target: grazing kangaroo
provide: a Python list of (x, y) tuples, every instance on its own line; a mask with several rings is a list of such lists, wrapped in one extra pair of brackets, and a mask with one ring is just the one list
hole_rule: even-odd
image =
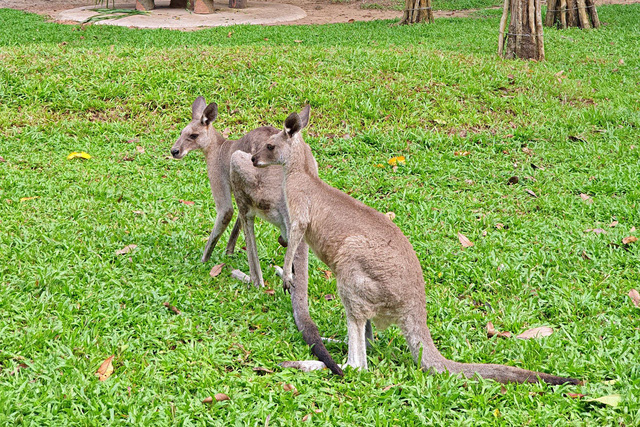
[[(257, 288), (264, 285), (258, 257), (254, 231), (254, 217), (258, 216), (279, 228), (281, 233), (279, 241), (285, 247), (287, 242), (282, 237), (287, 235), (288, 216), (282, 188), (283, 173), (277, 168), (259, 170), (252, 166), (250, 147), (280, 131), (272, 127), (261, 127), (253, 130), (238, 140), (227, 140), (210, 124), (217, 118), (217, 105), (213, 103), (207, 105), (203, 97), (198, 97), (192, 105), (192, 121), (181, 131), (181, 135), (170, 150), (174, 158), (181, 159), (191, 151), (200, 150), (204, 152), (209, 180), (217, 211), (214, 229), (209, 237), (201, 262), (207, 261), (220, 237), (229, 224), (233, 216), (232, 191), (235, 197), (239, 212), (237, 221), (231, 233), (226, 250), (229, 255), (233, 253), (241, 225), (245, 234), (251, 281)], [(294, 319), (298, 329), (316, 357), (320, 360), (335, 374), (343, 375), (342, 369), (332, 360), (321, 339), (316, 325), (310, 317), (308, 307), (308, 246), (300, 245), (296, 250), (294, 263), (297, 274), (295, 287), (291, 293), (291, 297)], [(307, 125), (309, 117), (309, 107), (300, 112), (301, 124)], [(317, 174), (317, 166), (313, 164), (313, 173)]]
[(366, 369), (366, 324), (369, 319), (383, 329), (394, 323), (399, 325), (415, 360), (419, 362), (424, 371), (449, 372), (471, 378), (476, 375), (502, 382), (537, 382), (538, 378), (550, 384), (578, 384), (577, 380), (522, 369), (506, 365), (458, 363), (447, 359), (436, 348), (427, 325), (425, 284), (420, 263), (409, 241), (395, 224), (384, 215), (325, 183), (315, 174), (315, 164), (310, 149), (299, 134), (304, 122), (295, 112), (285, 119), (284, 130), (265, 139), (255, 151), (251, 161), (258, 168), (276, 164), (283, 165), (285, 194), (290, 220), (288, 243), (283, 270), (283, 285), (286, 289), (297, 286), (292, 269), (294, 255), (303, 238), (318, 257), (336, 274), (337, 290), (346, 311), (348, 338), (348, 366)]

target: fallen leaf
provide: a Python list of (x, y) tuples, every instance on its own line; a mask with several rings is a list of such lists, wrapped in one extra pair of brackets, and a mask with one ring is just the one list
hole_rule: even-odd
[(498, 229), (504, 229), (504, 224), (500, 223), (496, 223), (495, 226)]
[(507, 185), (514, 185), (518, 183), (519, 182), (519, 178), (517, 176), (513, 176), (511, 177), (510, 177), (507, 183)]
[(527, 147), (523, 147), (522, 150), (524, 153), (530, 156), (533, 156), (535, 154), (531, 149)]
[(609, 224), (609, 227), (613, 228), (614, 227), (618, 225), (618, 221), (613, 221), (613, 222)]
[(187, 205), (193, 205), (196, 203), (192, 201), (184, 200), (180, 199), (179, 202), (184, 204)]
[(312, 414), (308, 414), (304, 416), (303, 417), (301, 420), (303, 422), (305, 422), (310, 419), (311, 415)]
[(134, 138), (127, 140), (126, 143), (137, 143), (139, 142), (139, 138)]
[(581, 192), (580, 196), (582, 200), (586, 202), (590, 201), (591, 198), (592, 197), (586, 194), (582, 193)]
[(454, 154), (454, 156), (466, 156), (470, 154), (470, 152), (468, 151), (455, 151)]
[(461, 233), (458, 233), (458, 237), (459, 241), (464, 248), (466, 248), (474, 246), (474, 245), (466, 236)]
[(379, 163), (373, 165), (375, 166), (373, 167), (382, 168), (385, 166), (383, 164)]
[(629, 291), (628, 295), (632, 300), (635, 306), (636, 307), (640, 308), (640, 293), (635, 289), (633, 289)]
[(31, 197), (26, 197), (20, 198), (20, 202), (23, 202), (36, 199), (40, 197), (41, 196), (35, 196)]
[(500, 332), (496, 335), (500, 338), (510, 338), (512, 334), (511, 333), (510, 331), (503, 331), (505, 332)]
[(637, 237), (633, 236), (629, 236), (622, 239), (622, 243), (626, 245), (636, 242), (638, 239)]
[(492, 322), (488, 322), (486, 326), (487, 334), (488, 338), (491, 338), (497, 334), (497, 331), (494, 326)]
[(567, 393), (567, 396), (571, 398), (581, 398), (585, 396), (584, 394), (576, 393)]
[(612, 394), (614, 395), (609, 395), (597, 398), (589, 399), (585, 399), (586, 402), (596, 402), (604, 404), (609, 406), (616, 407), (618, 406), (621, 400), (621, 395), (617, 394)]
[(531, 196), (535, 198), (539, 197), (536, 194), (536, 193), (529, 189), (525, 189), (525, 192)]
[(230, 400), (230, 397), (227, 395), (223, 393), (216, 393), (214, 397), (217, 402), (228, 400)]
[(258, 374), (265, 374), (267, 373), (272, 374), (274, 371), (268, 369), (263, 367), (255, 367), (254, 366), (253, 371), (260, 373)]
[(501, 384), (500, 390), (503, 395), (507, 393), (507, 391), (506, 387), (503, 387), (505, 386)]
[(228, 32), (227, 37), (230, 38), (232, 37), (233, 32), (229, 31), (231, 32)]
[(466, 179), (465, 182), (466, 184), (470, 185), (474, 185), (475, 183), (474, 181), (470, 179)]
[(269, 295), (272, 296), (274, 296), (276, 293), (276, 291), (272, 289), (265, 289), (264, 292)]
[(398, 386), (401, 384), (393, 384), (386, 386), (381, 390), (384, 392), (390, 390), (390, 389)]
[(631, 230), (630, 228), (630, 233), (634, 233), (636, 231), (636, 227), (634, 226), (632, 226)]
[(515, 338), (524, 339), (539, 338), (551, 335), (553, 333), (553, 329), (549, 327), (539, 327), (530, 329), (520, 334)]
[(98, 376), (100, 381), (104, 381), (109, 378), (114, 371), (112, 361), (114, 357), (114, 355), (111, 356), (105, 360), (103, 362), (98, 369), (95, 375)]
[(586, 251), (583, 251), (581, 255), (583, 259), (587, 260), (591, 260), (591, 259), (588, 255)]
[(215, 265), (210, 271), (209, 275), (213, 278), (214, 277), (218, 276), (221, 272), (223, 268), (226, 265), (223, 263), (221, 264)]
[(132, 251), (137, 248), (137, 245), (133, 244), (130, 244), (119, 250), (115, 251), (116, 256), (117, 255), (121, 255), (126, 254)]
[(396, 218), (396, 214), (395, 213), (390, 211), (391, 212), (387, 212), (385, 215), (392, 221)]
[(166, 302), (162, 304), (166, 307), (168, 307), (166, 308), (174, 313), (174, 314), (179, 315), (182, 313), (174, 306), (170, 305), (170, 303)]
[(530, 165), (534, 170), (538, 169), (543, 170), (545, 170), (545, 168), (534, 164), (532, 162)]
[(403, 165), (407, 162), (406, 161), (404, 156), (395, 156), (397, 157), (393, 157), (387, 161), (391, 166)]
[(75, 159), (75, 158), (90, 159), (91, 157), (88, 153), (84, 152), (71, 152), (67, 157), (68, 160)]
[(298, 395), (299, 393), (294, 385), (289, 383), (285, 383), (284, 385), (283, 383), (283, 389), (288, 392), (291, 391), (294, 395)]
[(304, 41), (302, 40), (294, 40), (295, 43), (301, 43)]
[(206, 398), (201, 402), (204, 404), (211, 404), (213, 401), (213, 397), (210, 396)]
[(350, 19), (346, 22), (350, 23), (354, 23), (356, 21), (354, 19)]
[(329, 270), (320, 270), (323, 272), (325, 279), (330, 280), (332, 277), (332, 272)]
[(330, 294), (326, 294), (325, 296), (324, 294), (324, 298), (326, 301), (330, 301), (335, 299), (334, 295)]
[(13, 371), (8, 374), (11, 376), (13, 376), (17, 374), (21, 369), (25, 369), (29, 366), (23, 363), (19, 363)]
[(6, 161), (1, 155), (0, 158), (0, 162), (6, 162)]
[(136, 151), (138, 151), (138, 153), (145, 153), (145, 151), (144, 147), (140, 146), (136, 146)]
[(618, 64), (620, 65), (624, 65), (624, 63), (625, 63), (623, 59), (619, 59)]
[(137, 215), (144, 215), (144, 212), (140, 210), (134, 210), (133, 213)]

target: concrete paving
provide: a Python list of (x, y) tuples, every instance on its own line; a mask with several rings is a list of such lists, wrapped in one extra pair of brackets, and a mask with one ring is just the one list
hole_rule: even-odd
[[(134, 15), (118, 19), (112, 19), (94, 22), (99, 25), (111, 25), (141, 28), (194, 29), (205, 27), (226, 26), (245, 24), (272, 24), (297, 20), (306, 17), (305, 11), (299, 7), (285, 4), (261, 2), (247, 2), (248, 7), (244, 9), (231, 9), (226, 2), (215, 3), (215, 14), (196, 14), (185, 9), (177, 8), (168, 8), (169, 0), (160, 0), (155, 2), (156, 8), (147, 15)], [(81, 22), (98, 14), (91, 9), (104, 8), (104, 6), (91, 6), (81, 7), (60, 12), (57, 16), (57, 20)], [(114, 5), (116, 9), (135, 9), (135, 2)]]

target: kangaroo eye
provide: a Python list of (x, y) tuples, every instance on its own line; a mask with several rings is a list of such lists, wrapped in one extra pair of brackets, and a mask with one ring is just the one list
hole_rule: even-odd
[(274, 150), (275, 146), (271, 144), (267, 144), (267, 149), (271, 151)]
[(196, 134), (192, 134), (188, 137), (190, 137), (190, 139), (198, 139), (196, 138), (200, 135)]

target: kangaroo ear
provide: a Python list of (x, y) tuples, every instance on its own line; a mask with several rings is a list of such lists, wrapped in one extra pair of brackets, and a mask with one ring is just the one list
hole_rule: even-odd
[(306, 105), (299, 114), (299, 115), (301, 122), (301, 128), (304, 128), (308, 125), (309, 121), (310, 113), (310, 105)]
[(201, 118), (204, 110), (205, 110), (206, 104), (205, 100), (202, 96), (198, 96), (192, 105), (192, 120), (197, 120)]
[(203, 114), (202, 112), (201, 123), (204, 125), (208, 125), (216, 119), (218, 114), (218, 107), (216, 103), (212, 102), (205, 108)]
[(300, 116), (296, 113), (291, 113), (286, 119), (284, 123), (285, 129), (286, 134), (291, 138), (303, 128)]

